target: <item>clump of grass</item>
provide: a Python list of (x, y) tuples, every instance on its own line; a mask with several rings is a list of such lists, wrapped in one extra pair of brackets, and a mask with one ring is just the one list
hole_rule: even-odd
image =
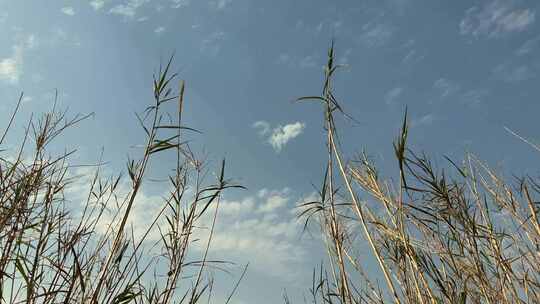
[[(393, 144), (397, 165), (396, 182), (381, 179), (375, 164), (364, 153), (346, 162), (341, 151), (334, 119), (335, 113), (346, 114), (332, 92), (332, 78), (340, 66), (334, 64), (334, 44), (329, 49), (322, 95), (303, 97), (297, 101), (317, 101), (323, 104), (328, 161), (324, 169), (325, 175), (319, 194), (319, 200), (302, 204), (299, 216), (305, 219), (307, 226), (311, 220), (315, 220), (323, 236), (329, 260), (329, 266), (320, 268), (313, 276), (313, 285), (310, 290), (313, 303), (450, 303), (540, 303), (540, 232), (539, 211), (540, 180), (528, 176), (507, 181), (473, 155), (467, 154), (460, 165), (447, 158), (450, 170), (436, 170), (427, 154), (415, 152), (407, 145), (409, 131), (406, 111), (401, 131)], [(366, 243), (378, 266), (371, 265), (366, 269), (368, 257), (357, 253)], [(379, 286), (381, 276), (385, 286)], [(343, 193), (338, 189), (344, 185)]]
[[(212, 264), (224, 262), (207, 260), (221, 195), (225, 189), (242, 187), (232, 183), (225, 176), (225, 160), (221, 165), (214, 184), (204, 182), (206, 171), (204, 164), (198, 160), (184, 139), (184, 131), (197, 131), (181, 124), (184, 104), (184, 82), (180, 81), (176, 94), (177, 75), (171, 72), (172, 56), (166, 66), (160, 68), (153, 81), (154, 102), (137, 117), (141, 127), (144, 131), (146, 143), (140, 158), (127, 161), (128, 193), (122, 197), (118, 187), (124, 178), (120, 173), (111, 177), (102, 177), (101, 166), (97, 167), (89, 185), (87, 198), (80, 216), (75, 216), (64, 194), (67, 188), (80, 177), (70, 177), (69, 158), (75, 151), (52, 156), (48, 151), (51, 142), (65, 131), (88, 117), (79, 115), (69, 118), (66, 112), (59, 111), (56, 106), (37, 120), (30, 119), (16, 157), (0, 157), (0, 298), (2, 303), (200, 303), (204, 297), (212, 298), (213, 278), (207, 271)], [(176, 157), (172, 175), (167, 176), (169, 190), (164, 199), (161, 210), (142, 236), (136, 237), (128, 223), (138, 196), (143, 188), (151, 161), (163, 153), (173, 153)], [(207, 213), (212, 219), (201, 257), (195, 259), (197, 252), (193, 251), (195, 229)], [(159, 229), (158, 255), (150, 257), (145, 243), (151, 230)], [(103, 233), (97, 233), (96, 227), (104, 218), (105, 211), (115, 209), (112, 219)], [(22, 94), (15, 111), (0, 141), (1, 146), (14, 121), (22, 99)], [(164, 106), (176, 103), (175, 114), (165, 112)], [(194, 193), (193, 198), (185, 195), (188, 189)]]

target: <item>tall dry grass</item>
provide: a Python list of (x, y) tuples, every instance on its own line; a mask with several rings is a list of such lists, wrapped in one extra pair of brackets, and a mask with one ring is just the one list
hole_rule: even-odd
[[(59, 111), (55, 105), (50, 112), (28, 122), (24, 137), (15, 156), (0, 158), (0, 303), (196, 303), (207, 302), (212, 296), (213, 280), (208, 268), (223, 261), (207, 260), (221, 194), (225, 189), (241, 187), (226, 180), (224, 160), (213, 184), (205, 183), (206, 167), (194, 154), (184, 139), (184, 132), (197, 131), (181, 124), (184, 104), (184, 81), (178, 82), (176, 74), (171, 72), (172, 57), (166, 66), (160, 68), (153, 81), (153, 102), (137, 118), (145, 134), (145, 143), (142, 154), (136, 159), (129, 158), (127, 162), (127, 177), (120, 174), (104, 178), (101, 166), (97, 166), (88, 188), (88, 194), (80, 215), (70, 206), (64, 193), (81, 176), (70, 176), (73, 166), (69, 165), (69, 159), (76, 151), (51, 156), (48, 146), (67, 129), (73, 127), (87, 117), (79, 115), (70, 118), (65, 111)], [(159, 213), (141, 236), (135, 236), (129, 221), (134, 205), (144, 186), (152, 160), (165, 152), (176, 156), (171, 175), (167, 176), (169, 186)], [(207, 240), (198, 240), (204, 242), (202, 254), (194, 250), (194, 233), (205, 213), (212, 219)], [(149, 234), (158, 229), (161, 241), (151, 246), (158, 249), (158, 254), (150, 257), (146, 242)], [(1, 146), (14, 122), (22, 100), (22, 94), (0, 142)], [(101, 225), (105, 212), (115, 210), (104, 232), (98, 233), (97, 225)], [(128, 178), (129, 192), (122, 196), (119, 185)], [(174, 104), (174, 113), (166, 112), (163, 107)], [(189, 189), (194, 195), (189, 197), (184, 194)]]
[[(394, 152), (398, 170), (393, 179), (382, 179), (376, 165), (363, 153), (347, 161), (342, 153), (335, 121), (336, 115), (348, 117), (335, 97), (332, 87), (333, 76), (341, 66), (335, 64), (333, 43), (329, 49), (322, 94), (299, 98), (299, 102), (314, 101), (323, 105), (328, 160), (324, 170), (325, 176), (319, 192), (319, 200), (302, 204), (299, 216), (309, 223), (315, 223), (322, 234), (329, 260), (327, 267), (321, 266), (313, 275), (313, 285), (310, 289), (312, 303), (420, 303), (427, 304), (450, 303), (540, 303), (540, 179), (528, 176), (506, 180), (473, 155), (467, 154), (459, 164), (447, 158), (449, 169), (436, 169), (426, 154), (416, 152), (408, 146), (407, 140), (409, 131), (406, 111), (400, 132), (394, 142)], [(358, 254), (367, 247), (370, 254)]]

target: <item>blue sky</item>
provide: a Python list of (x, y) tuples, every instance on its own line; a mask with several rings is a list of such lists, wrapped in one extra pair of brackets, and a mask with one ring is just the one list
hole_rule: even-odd
[[(290, 103), (297, 96), (320, 94), (326, 51), (331, 39), (335, 38), (338, 61), (349, 66), (336, 77), (335, 89), (346, 110), (358, 123), (341, 122), (342, 138), (348, 156), (364, 148), (389, 175), (395, 164), (392, 158), (392, 140), (397, 133), (405, 106), (409, 109), (412, 145), (437, 157), (447, 155), (458, 160), (467, 150), (475, 153), (492, 165), (499, 166), (509, 173), (539, 173), (527, 164), (537, 158), (535, 152), (506, 131), (505, 126), (528, 138), (539, 138), (537, 114), (540, 109), (540, 31), (537, 13), (540, 7), (537, 1), (503, 0), (469, 1), (404, 0), (339, 1), (166, 0), (20, 1), (0, 0), (0, 118), (5, 122), (20, 92), (24, 90), (26, 98), (20, 115), (28, 117), (31, 112), (41, 112), (51, 107), (55, 88), (59, 89), (60, 103), (74, 113), (96, 112), (96, 116), (69, 132), (59, 146), (78, 147), (77, 161), (83, 163), (97, 160), (102, 146), (112, 171), (123, 167), (127, 152), (137, 154), (136, 146), (143, 138), (133, 113), (144, 109), (151, 101), (151, 74), (175, 50), (175, 66), (186, 83), (186, 124), (204, 132), (193, 138), (194, 145), (207, 152), (211, 165), (226, 157), (230, 175), (249, 189), (227, 196), (216, 255), (222, 253), (239, 263), (251, 261), (251, 269), (237, 299), (240, 303), (277, 303), (284, 287), (299, 298), (303, 287), (309, 287), (312, 267), (321, 259), (316, 246), (308, 240), (300, 240), (298, 226), (291, 211), (293, 205), (313, 192), (311, 183), (320, 184), (325, 154), (320, 108), (315, 105), (301, 105)], [(168, 167), (167, 158), (153, 164), (157, 170)], [(11, 138), (11, 144), (16, 145), (16, 132)]]

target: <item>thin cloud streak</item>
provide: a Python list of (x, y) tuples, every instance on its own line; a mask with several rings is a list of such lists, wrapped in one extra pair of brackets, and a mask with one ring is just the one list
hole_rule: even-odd
[(510, 1), (505, 1), (495, 0), (481, 7), (475, 6), (468, 9), (459, 25), (461, 35), (469, 35), (477, 38), (483, 36), (490, 38), (497, 38), (510, 33), (523, 31), (529, 28), (535, 21), (535, 11), (531, 9), (519, 8), (515, 8)]

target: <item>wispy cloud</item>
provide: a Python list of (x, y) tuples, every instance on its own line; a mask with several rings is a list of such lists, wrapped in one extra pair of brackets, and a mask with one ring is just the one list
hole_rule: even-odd
[(386, 93), (384, 99), (386, 104), (390, 105), (394, 104), (399, 97), (400, 97), (403, 92), (404, 89), (401, 87), (394, 87)]
[(220, 30), (219, 30), (212, 33), (202, 40), (201, 44), (200, 49), (201, 52), (211, 56), (217, 56), (219, 53), (221, 49), (221, 43), (225, 40), (226, 36), (225, 32)]
[(32, 96), (24, 96), (21, 101), (21, 103), (25, 104), (30, 102), (34, 99), (33, 98)]
[[(124, 0), (123, 2), (115, 5), (109, 11), (110, 14), (122, 16), (125, 18), (132, 19), (137, 15), (139, 8), (146, 4), (151, 2), (153, 0)], [(191, 0), (167, 0), (171, 8), (180, 8), (187, 7), (191, 4)], [(103, 8), (107, 0), (94, 0), (90, 3), (95, 10), (99, 10)], [(158, 3), (154, 8), (158, 11), (162, 11), (166, 7), (165, 4)], [(144, 21), (148, 19), (148, 17), (143, 16), (136, 19), (138, 21)], [(225, 1), (226, 3), (222, 5), (228, 4), (228, 1)]]
[(422, 55), (419, 55), (417, 50), (413, 49), (412, 49), (407, 52), (407, 54), (403, 57), (402, 62), (403, 64), (407, 64), (409, 63), (416, 62), (420, 61), (423, 57)]
[(136, 10), (134, 7), (126, 5), (121, 4), (113, 7), (109, 10), (109, 13), (114, 15), (118, 15), (126, 17), (132, 18), (135, 16)]
[(216, 0), (211, 2), (212, 7), (217, 10), (222, 10), (228, 7), (232, 2), (232, 0)]
[(12, 47), (12, 55), (6, 58), (0, 59), (0, 80), (6, 82), (10, 84), (18, 84), (19, 80), (23, 73), (24, 52), (35, 47), (37, 42), (36, 43), (36, 38), (34, 35), (30, 35), (23, 40), (13, 46)]
[(494, 68), (493, 73), (496, 79), (502, 80), (502, 81), (510, 83), (515, 83), (527, 80), (535, 76), (535, 72), (530, 66), (525, 64), (519, 65), (509, 62), (498, 65)]
[(97, 11), (102, 9), (103, 8), (105, 4), (105, 0), (93, 0), (89, 2), (89, 3), (92, 8)]
[(288, 196), (290, 193), (290, 189), (286, 188), (280, 191), (269, 191), (266, 189), (262, 189), (259, 193), (259, 198), (266, 199), (263, 203), (258, 206), (257, 212), (265, 214), (269, 214), (274, 213), (283, 208), (287, 205), (290, 200)]
[(411, 121), (411, 127), (416, 127), (429, 125), (433, 124), (433, 123), (436, 119), (435, 115), (431, 113), (430, 113), (423, 116), (416, 118)]
[(535, 22), (535, 10), (524, 8), (516, 8), (512, 1), (495, 0), (481, 7), (475, 6), (468, 9), (459, 25), (461, 34), (475, 36), (473, 37), (486, 36), (492, 38), (497, 37), (514, 32), (520, 32), (525, 30)]
[(297, 137), (302, 133), (305, 128), (305, 124), (300, 122), (295, 122), (295, 123), (284, 125), (286, 126), (279, 126), (274, 129), (268, 141), (272, 146), (276, 152), (280, 152), (285, 145), (291, 140)]
[(190, 0), (172, 0), (172, 8), (179, 8), (186, 7), (190, 5)]
[(281, 64), (287, 64), (291, 62), (291, 57), (290, 55), (285, 53), (281, 53), (278, 57), (276, 61), (276, 63)]
[(353, 49), (351, 48), (347, 48), (344, 53), (338, 57), (338, 63), (344, 65), (348, 65), (350, 60), (350, 58), (353, 52)]
[(77, 33), (65, 28), (59, 27), (53, 27), (49, 32), (45, 34), (42, 40), (42, 44), (51, 47), (58, 47), (60, 44), (70, 46), (77, 46), (75, 47), (81, 46), (82, 43)]
[(75, 15), (75, 11), (73, 7), (65, 7), (61, 8), (62, 13), (69, 16), (73, 16)]
[(23, 48), (19, 46), (13, 46), (12, 56), (0, 60), (0, 80), (4, 81), (10, 84), (17, 84), (22, 74), (23, 56)]
[(165, 27), (161, 26), (157, 27), (154, 31), (154, 33), (158, 34), (159, 35), (165, 31)]
[(489, 95), (489, 90), (485, 89), (475, 89), (464, 92), (461, 96), (460, 101), (469, 106), (477, 106), (483, 103), (485, 98)]
[(392, 37), (394, 32), (394, 28), (388, 24), (380, 22), (377, 20), (365, 24), (362, 26), (362, 30), (360, 35), (358, 39), (360, 43), (368, 47), (374, 48), (382, 46), (386, 44)]
[(128, 0), (127, 2), (120, 4), (118, 4), (113, 7), (109, 10), (109, 13), (115, 15), (119, 15), (127, 18), (131, 18), (135, 17), (136, 14), (138, 9), (139, 8), (143, 5), (149, 1), (150, 0)]
[(440, 78), (434, 82), (433, 86), (438, 93), (438, 98), (439, 100), (443, 100), (460, 91), (461, 86), (455, 82), (445, 78)]
[[(39, 39), (39, 42), (37, 36), (33, 34), (19, 37), (16, 42), (11, 48), (11, 55), (0, 59), (0, 81), (13, 85), (17, 85), (22, 77), (24, 70), (25, 54), (30, 50), (35, 49), (38, 45), (42, 45), (56, 47), (59, 42), (66, 43), (77, 46), (80, 45), (80, 41), (75, 37), (70, 37), (66, 32), (66, 31), (60, 28), (55, 28), (49, 33)], [(38, 76), (40, 74), (35, 71), (31, 78), (36, 82), (39, 82)]]
[(416, 63), (420, 61), (425, 57), (423, 53), (424, 52), (419, 51), (419, 48), (415, 45), (417, 44), (415, 40), (413, 39), (409, 39), (408, 41), (401, 45), (401, 47), (406, 53), (401, 62), (403, 64), (412, 64)]
[(320, 66), (322, 66), (322, 62), (320, 60), (320, 55), (313, 55), (297, 56), (293, 56), (286, 53), (281, 53), (276, 60), (276, 64), (282, 64), (292, 68), (314, 68)]
[(266, 137), (266, 142), (270, 144), (276, 152), (280, 152), (284, 147), (288, 143), (293, 139), (297, 137), (302, 133), (305, 128), (305, 123), (298, 122), (287, 124), (283, 126), (279, 125), (271, 130), (271, 126), (268, 122), (264, 121), (258, 121), (253, 124), (253, 127), (259, 130), (258, 132), (261, 137)]
[(516, 50), (516, 55), (521, 56), (522, 56), (533, 53), (533, 51), (537, 50), (539, 48), (540, 44), (540, 36), (533, 38), (526, 41), (520, 48)]
[(414, 1), (408, 0), (389, 0), (384, 2), (388, 5), (391, 10), (396, 13), (400, 15), (404, 14), (406, 10), (410, 7), (413, 2)]
[(253, 127), (259, 130), (258, 132), (260, 136), (263, 136), (269, 133), (270, 131), (270, 125), (268, 122), (264, 121), (258, 121), (253, 124)]
[(317, 65), (317, 61), (315, 56), (308, 55), (301, 59), (299, 63), (299, 66), (305, 68), (316, 67)]
[[(318, 24), (318, 25), (313, 28), (308, 28), (308, 31), (313, 34), (320, 34), (324, 32), (328, 32), (332, 34), (333, 35), (340, 33), (342, 28), (343, 28), (344, 21), (340, 19), (334, 20), (336, 19), (332, 19), (330, 20), (325, 20), (319, 23)], [(303, 27), (304, 27), (303, 22), (296, 24), (296, 28), (299, 29)]]

